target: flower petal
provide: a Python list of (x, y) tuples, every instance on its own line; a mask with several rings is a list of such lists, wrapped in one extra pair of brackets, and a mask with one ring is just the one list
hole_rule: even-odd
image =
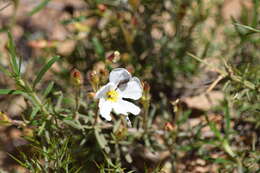
[(140, 112), (141, 111), (139, 107), (132, 103), (121, 99), (122, 100), (120, 100), (117, 102), (113, 104), (113, 109), (116, 114), (119, 114), (128, 115), (128, 113), (131, 113), (135, 115), (138, 115)]
[(124, 98), (128, 98), (132, 99), (137, 100), (142, 96), (142, 90), (143, 92), (142, 86), (140, 81), (137, 77), (133, 77), (128, 83), (124, 85), (120, 85), (119, 88), (120, 96)]
[(109, 77), (109, 81), (117, 85), (122, 82), (129, 81), (131, 79), (131, 75), (126, 69), (122, 68), (117, 68), (113, 70), (110, 73)]
[(99, 105), (100, 115), (108, 121), (111, 121), (112, 119), (110, 115), (111, 111), (112, 111), (112, 107), (111, 103), (102, 98), (101, 98), (99, 102)]
[(113, 83), (109, 83), (105, 85), (100, 88), (95, 95), (96, 100), (97, 99), (100, 98), (105, 97), (106, 93), (112, 88), (114, 87), (114, 84)]

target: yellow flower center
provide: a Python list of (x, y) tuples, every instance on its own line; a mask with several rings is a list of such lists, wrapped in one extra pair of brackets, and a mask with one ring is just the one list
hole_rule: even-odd
[(112, 90), (106, 93), (107, 97), (107, 101), (108, 100), (112, 102), (116, 102), (118, 100), (118, 96), (119, 96), (117, 92), (114, 90)]

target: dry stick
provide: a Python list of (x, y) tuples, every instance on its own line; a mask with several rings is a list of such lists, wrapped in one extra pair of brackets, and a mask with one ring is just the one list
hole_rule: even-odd
[(11, 5), (11, 2), (8, 3), (2, 7), (1, 6), (0, 11), (4, 10), (6, 8)]
[(210, 104), (212, 105), (212, 100), (209, 95), (210, 91), (212, 91), (219, 82), (220, 81), (225, 77), (221, 75), (219, 76), (218, 77), (210, 86), (206, 91), (205, 93), (204, 93)]
[(254, 32), (260, 33), (260, 30), (254, 28), (249, 26), (238, 23), (235, 23), (235, 25), (239, 26)]
[[(249, 81), (245, 80), (244, 80), (239, 76), (232, 74), (232, 73), (230, 74), (225, 71), (219, 69), (212, 65), (208, 63), (196, 56), (188, 52), (187, 54), (198, 61), (214, 69), (220, 74), (224, 77), (229, 77), (234, 81), (238, 82), (242, 84), (246, 87), (253, 90), (257, 89), (255, 85)], [(259, 89), (256, 91), (260, 91), (260, 87)]]
[(218, 77), (210, 86), (206, 91), (206, 93), (208, 93), (214, 89), (215, 87), (225, 76), (221, 75), (219, 76)]
[(229, 74), (224, 71), (217, 68), (211, 64), (210, 64), (198, 57), (188, 52), (187, 54), (196, 60), (212, 68), (220, 74), (224, 75), (222, 76), (226, 76)]

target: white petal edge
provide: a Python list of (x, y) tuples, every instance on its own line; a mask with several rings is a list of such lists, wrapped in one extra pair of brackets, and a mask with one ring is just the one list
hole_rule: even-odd
[(121, 88), (119, 85), (119, 90), (118, 90), (122, 98), (129, 98), (135, 100), (137, 100), (141, 98), (143, 90), (140, 80), (136, 77), (133, 77), (127, 84), (122, 86)]
[(110, 114), (112, 110), (112, 106), (110, 102), (105, 100), (106, 99), (101, 98), (99, 101), (99, 107), (100, 115), (108, 121), (111, 121), (112, 119)]
[(117, 85), (118, 84), (123, 81), (127, 81), (131, 79), (131, 75), (126, 69), (122, 68), (115, 68), (117, 69), (113, 69), (110, 73), (109, 78), (109, 82), (111, 82)]
[(95, 95), (95, 99), (98, 99), (106, 96), (106, 93), (114, 87), (115, 87), (113, 83), (109, 83), (103, 86), (97, 91)]
[(121, 99), (122, 100), (120, 100), (117, 102), (113, 104), (113, 109), (116, 114), (119, 114), (128, 115), (128, 113), (131, 113), (135, 115), (138, 115), (140, 112), (141, 111), (139, 107), (132, 103)]

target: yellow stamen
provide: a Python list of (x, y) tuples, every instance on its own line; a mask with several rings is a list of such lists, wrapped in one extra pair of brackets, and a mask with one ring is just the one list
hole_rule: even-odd
[(108, 100), (112, 102), (116, 102), (118, 100), (118, 96), (119, 96), (117, 92), (114, 90), (112, 90), (106, 93), (107, 97), (107, 101)]

